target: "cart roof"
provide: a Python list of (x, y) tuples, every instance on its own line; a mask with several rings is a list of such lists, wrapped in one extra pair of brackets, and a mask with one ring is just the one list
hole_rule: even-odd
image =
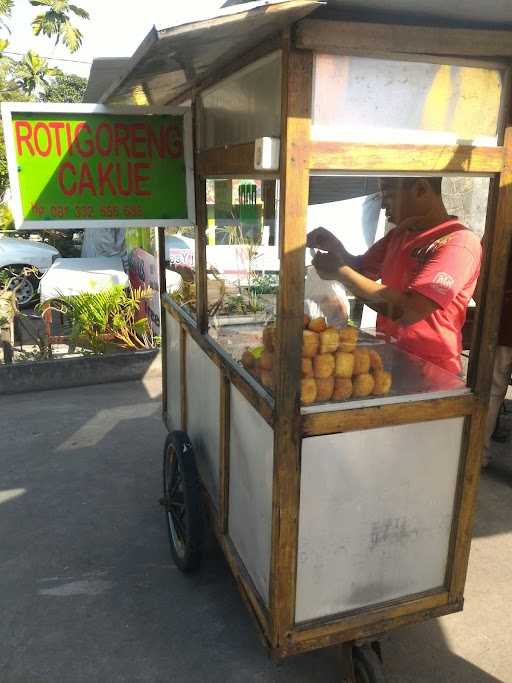
[[(222, 9), (213, 17), (173, 27), (158, 29), (154, 26), (133, 55), (124, 66), (122, 72), (97, 99), (102, 102), (165, 105), (178, 95), (227, 63), (232, 61), (284, 28), (306, 16), (321, 5), (315, 0), (260, 0), (237, 7)], [(97, 94), (99, 89), (95, 84), (102, 76), (102, 68), (94, 61), (88, 92)]]
[[(470, 26), (503, 29), (512, 28), (512, 0), (329, 0), (325, 0), (326, 8), (320, 12), (326, 14), (335, 10), (342, 13), (342, 17), (347, 19), (378, 22), (383, 21), (396, 21), (396, 23), (439, 23), (445, 25)], [(233, 7), (247, 4), (250, 0), (227, 0), (222, 7)]]

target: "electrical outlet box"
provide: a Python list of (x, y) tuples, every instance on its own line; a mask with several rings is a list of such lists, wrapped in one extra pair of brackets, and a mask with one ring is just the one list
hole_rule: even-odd
[(255, 155), (254, 164), (255, 170), (260, 170), (277, 171), (279, 168), (280, 142), (278, 138), (264, 137), (255, 140)]

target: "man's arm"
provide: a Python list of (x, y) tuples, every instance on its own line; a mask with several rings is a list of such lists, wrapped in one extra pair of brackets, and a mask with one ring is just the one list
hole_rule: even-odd
[(339, 280), (357, 297), (382, 314), (405, 325), (410, 325), (427, 318), (440, 307), (437, 303), (419, 293), (413, 292), (402, 293), (398, 290), (376, 282), (362, 275), (348, 265), (344, 264), (340, 258), (331, 254), (324, 254), (318, 253), (315, 258), (313, 264), (322, 278)]

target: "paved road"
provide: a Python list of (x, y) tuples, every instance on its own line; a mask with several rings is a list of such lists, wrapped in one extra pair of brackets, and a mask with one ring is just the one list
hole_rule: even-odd
[[(160, 454), (164, 438), (157, 385), (129, 383), (0, 398), (0, 683), (119, 683), (123, 682), (230, 683), (334, 683), (340, 680), (333, 651), (312, 653), (276, 667), (266, 657), (220, 553), (212, 543), (201, 573), (192, 577), (181, 576), (169, 559), (163, 515), (157, 504), (160, 488)], [(473, 683), (512, 682), (511, 616), (512, 588), (512, 478), (496, 470), (485, 476), (480, 498), (477, 534), (472, 553), (465, 613), (391, 634), (383, 643), (389, 683)]]

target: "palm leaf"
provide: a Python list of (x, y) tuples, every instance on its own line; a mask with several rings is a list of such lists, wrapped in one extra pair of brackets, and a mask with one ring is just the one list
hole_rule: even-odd
[(82, 43), (82, 34), (79, 29), (75, 27), (67, 20), (61, 27), (62, 40), (71, 53), (76, 52), (80, 47)]
[(69, 4), (69, 10), (81, 18), (86, 19), (90, 19), (90, 16), (88, 12), (82, 8), (79, 7), (73, 4)]
[(14, 0), (0, 0), (0, 15), (8, 16), (10, 15), (14, 5)]

